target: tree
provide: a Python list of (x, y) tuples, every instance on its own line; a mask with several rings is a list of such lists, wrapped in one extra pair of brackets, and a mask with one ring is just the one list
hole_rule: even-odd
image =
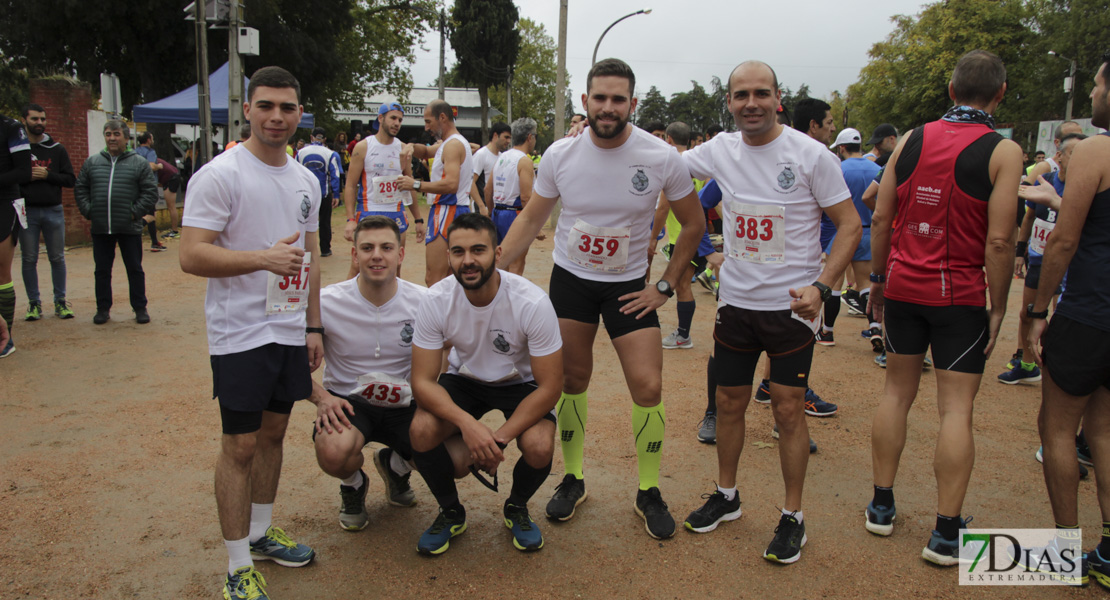
[(714, 107), (716, 108), (716, 122), (727, 131), (732, 131), (734, 126), (734, 119), (728, 108), (727, 102), (728, 98), (728, 89), (718, 76), (712, 76), (710, 83), (709, 95)]
[(638, 103), (636, 111), (635, 120), (636, 124), (643, 127), (652, 122), (659, 122), (665, 125), (671, 122), (671, 112), (668, 100), (661, 93), (653, 84)]
[(671, 120), (685, 122), (693, 132), (704, 133), (709, 126), (715, 123), (719, 123), (719, 113), (717, 103), (705, 90), (702, 86), (695, 81), (691, 81), (692, 89), (688, 92), (681, 92), (672, 95), (670, 105)]
[(481, 105), (481, 139), (488, 139), (488, 124), (489, 88), (505, 82), (516, 60), (520, 45), (521, 35), (517, 28), (518, 10), (511, 0), (457, 0), (451, 12), (453, 27), (449, 38), (459, 60), (457, 67), (459, 75), (468, 83), (478, 88)]
[[(505, 113), (508, 121), (524, 116), (534, 118), (538, 123), (537, 142), (543, 141), (545, 146), (551, 144), (555, 105), (556, 61), (557, 45), (543, 25), (526, 18), (519, 21), (521, 42), (512, 78), (512, 115), (508, 115), (505, 86), (501, 85), (490, 89), (489, 94), (490, 105)], [(569, 73), (563, 71), (569, 86)]]

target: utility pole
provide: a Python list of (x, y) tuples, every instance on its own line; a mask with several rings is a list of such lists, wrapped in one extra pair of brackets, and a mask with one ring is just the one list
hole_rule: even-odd
[(507, 119), (510, 124), (512, 121), (512, 72), (510, 68), (507, 78), (506, 87), (507, 109)]
[(194, 5), (196, 56), (196, 64), (198, 84), (199, 135), (195, 143), (193, 160), (194, 172), (197, 164), (207, 164), (211, 159), (211, 106), (209, 92), (209, 76), (207, 46), (207, 25), (204, 2), (197, 0)]
[(441, 8), (439, 15), (439, 24), (440, 40), (438, 92), (440, 101), (445, 99), (445, 43), (446, 39), (445, 30), (445, 10)]
[(239, 0), (232, 0), (230, 4), (228, 35), (229, 71), (228, 104), (228, 111), (227, 134), (232, 136), (231, 131), (237, 132), (240, 125), (244, 124), (243, 105), (244, 92), (243, 86), (242, 59), (239, 52), (239, 30), (242, 23), (242, 6)]
[(1073, 98), (1074, 100), (1076, 68), (1077, 66), (1075, 59), (1070, 59), (1070, 71), (1066, 86), (1067, 88), (1067, 99), (1065, 120), (1069, 121), (1072, 120)]
[(557, 67), (554, 118), (554, 139), (559, 139), (560, 135), (565, 133), (565, 112), (566, 90), (565, 72), (566, 68), (566, 48), (568, 0), (560, 0), (560, 5), (557, 56)]

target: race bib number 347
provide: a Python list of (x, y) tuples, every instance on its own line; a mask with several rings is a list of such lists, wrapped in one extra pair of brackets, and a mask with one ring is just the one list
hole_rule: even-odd
[(295, 312), (301, 312), (307, 309), (309, 290), (310, 252), (305, 252), (300, 272), (292, 276), (279, 276), (271, 272), (267, 272), (268, 280), (266, 306), (266, 315)]
[(732, 218), (732, 230), (729, 241), (729, 256), (748, 262), (766, 264), (778, 264), (785, 263), (784, 206), (753, 205), (730, 201), (729, 208)]
[(626, 270), (630, 237), (630, 228), (618, 228), (595, 227), (578, 218), (567, 239), (566, 251), (569, 260), (585, 268), (608, 273), (619, 273)]

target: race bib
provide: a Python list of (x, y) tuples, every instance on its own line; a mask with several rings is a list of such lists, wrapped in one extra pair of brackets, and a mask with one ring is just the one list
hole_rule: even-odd
[(1046, 247), (1047, 241), (1056, 224), (1037, 218), (1034, 222), (1032, 231), (1028, 246), (1029, 250), (1038, 254), (1043, 255)]
[(399, 184), (398, 180), (399, 176), (378, 176), (372, 178), (371, 182), (373, 189), (371, 200), (373, 204), (386, 205), (390, 204), (394, 205), (398, 202), (402, 202), (405, 198), (410, 196), (407, 191), (402, 191), (398, 189)]
[(12, 204), (15, 210), (18, 219), (22, 228), (27, 230), (28, 226), (25, 202), (23, 198), (12, 200)]
[(412, 399), (412, 394), (409, 382), (404, 379), (378, 372), (374, 372), (358, 377), (356, 395), (364, 399), (372, 405), (387, 408), (396, 408), (410, 406)]
[(630, 239), (630, 228), (610, 227), (596, 227), (578, 219), (572, 228), (567, 240), (566, 251), (569, 260), (582, 267), (606, 273), (621, 273), (626, 269)]
[(268, 271), (268, 280), (266, 306), (266, 315), (306, 311), (308, 302), (309, 287), (310, 252), (304, 254), (300, 272), (293, 276), (280, 276)]
[(729, 256), (748, 262), (762, 264), (785, 264), (784, 206), (752, 205), (729, 201), (728, 207), (734, 218), (732, 237), (729, 245)]

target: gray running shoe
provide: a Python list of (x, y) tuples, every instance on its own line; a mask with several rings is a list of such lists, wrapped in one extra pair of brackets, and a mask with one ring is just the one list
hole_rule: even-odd
[(689, 349), (693, 347), (690, 337), (684, 337), (680, 336), (677, 330), (662, 339), (662, 347), (665, 349)]
[(391, 458), (394, 452), (389, 448), (383, 448), (374, 453), (373, 458), (375, 466), (385, 485), (386, 498), (389, 503), (396, 506), (408, 507), (416, 504), (415, 495), (409, 483), (411, 472), (402, 476), (393, 472), (390, 466)]
[(711, 413), (707, 413), (699, 425), (697, 437), (699, 442), (709, 444), (716, 444), (716, 424), (717, 418), (715, 414)]
[(339, 521), (342, 528), (348, 531), (359, 531), (365, 528), (369, 522), (369, 517), (365, 507), (365, 500), (368, 489), (368, 480), (364, 471), (360, 471), (362, 479), (362, 485), (358, 488), (340, 484), (341, 505), (339, 515)]

